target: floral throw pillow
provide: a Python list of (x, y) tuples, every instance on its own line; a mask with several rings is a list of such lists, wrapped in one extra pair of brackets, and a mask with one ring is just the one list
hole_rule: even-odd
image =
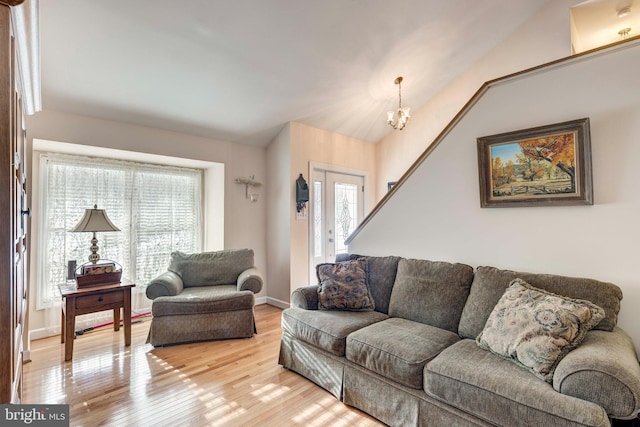
[(483, 330), (476, 340), (479, 346), (529, 369), (532, 373), (548, 382), (552, 382), (554, 370), (561, 359), (580, 344), (588, 331), (597, 325), (605, 316), (604, 309), (588, 301), (568, 298), (535, 288), (520, 279), (514, 279), (491, 313)]
[(367, 271), (367, 265), (366, 260), (353, 260), (331, 264), (327, 263), (317, 265), (316, 270), (319, 284), (318, 291), (318, 309), (323, 310), (370, 311), (374, 309), (374, 301), (370, 293), (366, 283)]

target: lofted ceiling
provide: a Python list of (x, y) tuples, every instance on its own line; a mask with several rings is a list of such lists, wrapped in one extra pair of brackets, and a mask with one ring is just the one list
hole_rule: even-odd
[(47, 0), (40, 2), (40, 14), (43, 108), (199, 135), (220, 140), (266, 146), (288, 121), (295, 121), (375, 143), (392, 130), (385, 123), (387, 110), (397, 109), (398, 93), (394, 78), (403, 75), (402, 94), (403, 106), (419, 107), (536, 13), (548, 0), (185, 0), (180, 2), (164, 0)]
[(640, 32), (640, 7), (634, 5), (634, 0), (588, 0), (572, 7), (570, 12), (572, 24), (571, 30), (573, 51), (577, 54), (597, 47), (616, 42), (628, 37), (636, 37)]

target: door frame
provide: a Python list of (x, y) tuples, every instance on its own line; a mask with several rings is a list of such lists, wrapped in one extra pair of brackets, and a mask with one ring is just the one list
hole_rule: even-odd
[[(309, 183), (308, 222), (308, 246), (307, 250), (308, 268), (308, 278), (313, 277), (313, 271), (316, 265), (312, 265), (313, 261), (312, 253), (313, 231), (313, 219), (315, 214), (313, 206), (314, 195), (313, 182), (313, 174), (314, 170), (320, 170), (333, 173), (358, 176), (363, 178), (364, 191), (362, 192), (364, 211), (363, 221), (368, 212), (368, 203), (369, 175), (368, 171), (329, 164), (317, 162), (309, 162), (309, 167), (308, 171)], [(310, 284), (314, 284), (312, 281)]]

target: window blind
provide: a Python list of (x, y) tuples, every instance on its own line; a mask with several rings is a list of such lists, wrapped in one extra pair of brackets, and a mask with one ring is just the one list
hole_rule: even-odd
[(70, 232), (84, 214), (84, 210), (95, 205), (104, 210), (121, 232), (97, 232), (100, 258), (118, 262), (123, 267), (123, 275), (141, 287), (167, 269), (172, 251), (199, 252), (202, 246), (202, 189), (203, 173), (201, 169), (181, 168), (108, 159), (45, 153), (40, 156), (41, 197), (42, 209), (40, 228), (40, 258), (38, 265), (38, 308), (48, 307), (59, 296), (58, 285), (66, 280), (67, 262), (75, 259), (79, 265), (87, 261), (92, 233), (74, 233)]

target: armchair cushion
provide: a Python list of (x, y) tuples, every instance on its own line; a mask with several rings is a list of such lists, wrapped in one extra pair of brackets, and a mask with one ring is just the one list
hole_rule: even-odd
[(228, 250), (187, 254), (178, 251), (171, 254), (171, 261), (168, 270), (173, 272), (179, 275), (183, 281), (184, 287), (206, 286), (213, 285), (225, 285), (236, 284), (239, 275), (244, 271), (254, 266), (254, 252), (250, 249), (240, 249), (236, 250)]
[(251, 310), (255, 302), (253, 293), (249, 291), (245, 291), (237, 292), (234, 285), (220, 285), (222, 286), (195, 287), (187, 288), (177, 296), (169, 297), (161, 297), (155, 300), (152, 306), (152, 315), (155, 317), (189, 315), (226, 312), (242, 310)]

